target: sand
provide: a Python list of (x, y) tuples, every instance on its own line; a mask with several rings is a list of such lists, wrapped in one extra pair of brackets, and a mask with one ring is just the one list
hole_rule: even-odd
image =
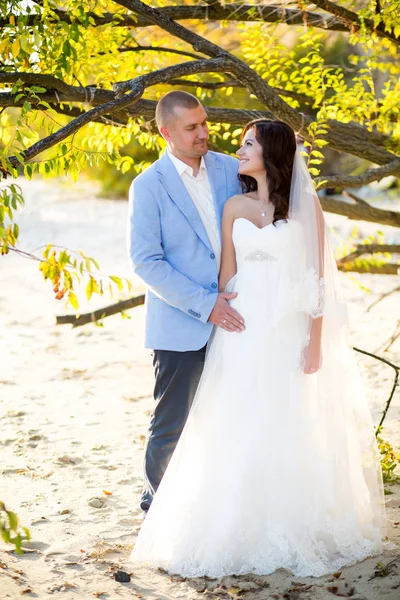
[[(138, 504), (141, 487), (143, 444), (152, 403), (153, 378), (150, 353), (143, 349), (144, 307), (130, 311), (130, 320), (115, 316), (105, 320), (102, 328), (91, 325), (73, 330), (70, 326), (55, 326), (55, 315), (65, 313), (64, 304), (53, 299), (50, 285), (44, 283), (35, 263), (13, 255), (0, 259), (0, 357), (1, 477), (0, 497), (9, 508), (17, 512), (22, 523), (30, 528), (33, 539), (25, 544), (26, 551), (21, 557), (3, 544), (0, 548), (0, 600), (23, 596), (45, 599), (133, 598), (160, 599), (233, 598), (302, 600), (307, 598), (328, 600), (336, 595), (369, 600), (398, 600), (400, 596), (400, 485), (388, 486), (387, 509), (392, 526), (391, 543), (383, 554), (342, 570), (336, 577), (298, 579), (282, 570), (265, 577), (254, 576), (230, 577), (217, 581), (204, 578), (187, 580), (143, 568), (133, 570), (127, 560), (142, 519)], [(84, 182), (71, 187), (60, 181), (22, 182), (28, 203), (20, 219), (22, 249), (31, 251), (49, 241), (82, 251), (99, 259), (103, 273), (131, 276), (125, 252), (126, 203), (94, 198), (93, 185)], [(400, 293), (393, 294), (367, 313), (368, 306), (383, 292), (399, 286), (398, 277), (340, 275), (350, 309), (352, 343), (368, 351), (376, 351), (390, 338), (400, 317)], [(393, 371), (385, 365), (358, 355), (369, 404), (376, 424), (392, 386)], [(384, 436), (400, 451), (400, 394), (397, 390), (385, 423)], [(328, 218), (343, 236), (355, 225), (338, 216)], [(387, 351), (379, 354), (400, 365), (400, 339)], [(131, 573), (130, 583), (116, 583), (114, 573), (120, 569)], [(398, 240), (398, 231), (384, 227), (388, 241)], [(109, 297), (91, 304), (91, 308), (109, 304)], [(361, 231), (366, 234), (373, 229), (373, 225), (362, 224)], [(378, 569), (377, 564), (390, 565), (386, 570)], [(83, 299), (82, 311), (89, 308)], [(368, 294), (361, 286), (374, 290)], [(135, 282), (137, 293), (143, 289)]]

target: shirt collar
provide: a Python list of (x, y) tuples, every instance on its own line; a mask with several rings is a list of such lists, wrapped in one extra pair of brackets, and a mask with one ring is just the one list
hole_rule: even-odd
[[(167, 150), (169, 157), (177, 170), (179, 175), (182, 176), (186, 171), (189, 175), (193, 176), (193, 169), (188, 165), (172, 154), (168, 148)], [(206, 171), (206, 167), (204, 157), (202, 155), (200, 165), (200, 169), (197, 178), (202, 178)]]

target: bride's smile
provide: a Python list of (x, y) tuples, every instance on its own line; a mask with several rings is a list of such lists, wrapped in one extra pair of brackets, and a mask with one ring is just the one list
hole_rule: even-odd
[(254, 129), (249, 129), (244, 137), (242, 145), (237, 152), (237, 156), (239, 157), (239, 175), (245, 175), (254, 176), (255, 174), (260, 175), (266, 172), (265, 165), (263, 159), (263, 150), (261, 144), (256, 140)]

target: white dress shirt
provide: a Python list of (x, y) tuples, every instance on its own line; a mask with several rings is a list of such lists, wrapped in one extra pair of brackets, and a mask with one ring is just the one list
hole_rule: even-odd
[(185, 163), (176, 157), (168, 150), (169, 157), (174, 165), (201, 218), (215, 255), (218, 273), (219, 272), (221, 257), (221, 244), (214, 202), (211, 189), (204, 157), (201, 158), (200, 169), (196, 178), (193, 174), (193, 169)]

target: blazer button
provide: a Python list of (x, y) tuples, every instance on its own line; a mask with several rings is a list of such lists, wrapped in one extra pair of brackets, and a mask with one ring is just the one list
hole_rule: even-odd
[(217, 288), (217, 283), (213, 282), (211, 285), (211, 286), (213, 289)]
[(211, 259), (215, 259), (215, 254), (213, 253), (211, 253), (210, 256)]

